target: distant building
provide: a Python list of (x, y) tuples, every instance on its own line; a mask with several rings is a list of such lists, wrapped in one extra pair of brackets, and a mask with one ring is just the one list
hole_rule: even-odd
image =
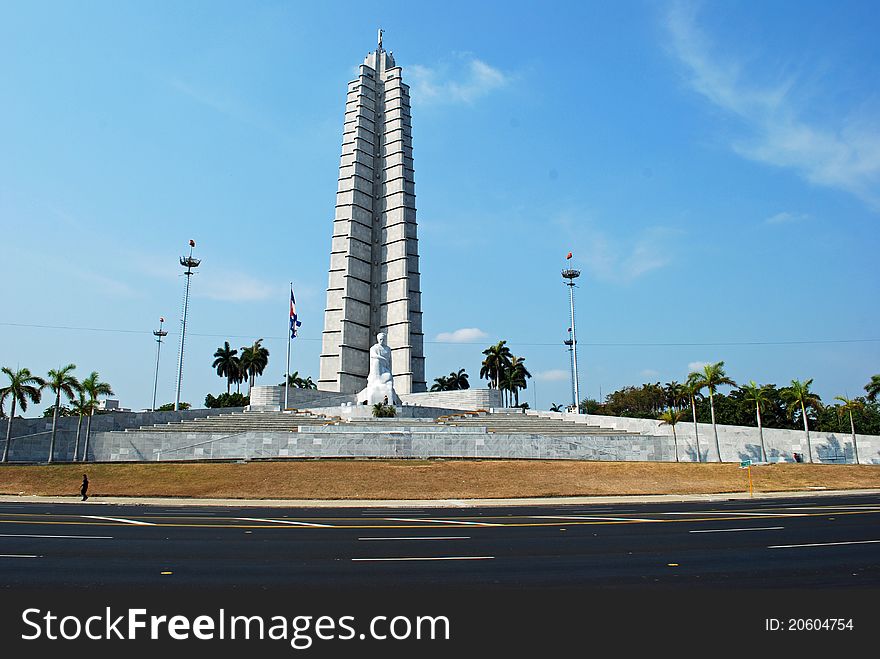
[(131, 412), (129, 408), (121, 408), (117, 399), (103, 399), (98, 401), (96, 408), (96, 411), (101, 412)]

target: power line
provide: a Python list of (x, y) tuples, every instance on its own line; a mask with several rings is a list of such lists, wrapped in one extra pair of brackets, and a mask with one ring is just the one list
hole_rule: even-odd
[[(838, 344), (880, 343), (880, 338), (867, 338), (865, 339), (823, 339), (768, 341), (728, 341), (706, 342), (589, 342), (579, 341), (580, 345), (594, 347), (722, 347)], [(0, 326), (75, 331), (85, 331), (126, 334), (151, 334), (152, 330), (53, 325), (0, 322)], [(229, 339), (234, 338), (252, 340), (254, 335), (243, 335), (192, 333), (189, 335), (207, 338), (220, 338)], [(532, 343), (509, 340), (508, 343), (530, 347), (562, 347), (562, 342), (541, 343)], [(485, 345), (485, 342), (459, 342), (425, 341), (426, 344), (439, 345)], [(264, 336), (269, 340), (285, 340), (286, 336)], [(321, 338), (297, 337), (303, 341), (321, 341)], [(170, 337), (180, 333), (169, 332)]]

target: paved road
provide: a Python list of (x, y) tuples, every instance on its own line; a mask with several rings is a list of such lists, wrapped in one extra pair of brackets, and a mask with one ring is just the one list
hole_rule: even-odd
[(569, 587), (573, 586), (636, 587), (657, 584), (670, 587), (819, 588), (880, 587), (880, 495), (714, 502), (445, 509), (410, 508), (316, 509), (242, 508), (0, 502), (0, 587), (223, 586), (274, 588), (293, 586), (383, 587), (432, 586)]

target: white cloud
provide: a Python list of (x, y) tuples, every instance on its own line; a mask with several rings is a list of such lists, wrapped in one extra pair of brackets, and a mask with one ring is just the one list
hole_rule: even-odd
[[(880, 210), (880, 124), (867, 112), (863, 118), (841, 112), (826, 125), (803, 119), (816, 100), (806, 98), (810, 90), (796, 86), (797, 78), (789, 74), (760, 85), (752, 81), (774, 69), (772, 62), (760, 61), (750, 71), (745, 60), (716, 57), (711, 51), (710, 40), (697, 24), (695, 6), (675, 3), (669, 11), (666, 22), (671, 38), (672, 52), (687, 69), (690, 86), (715, 106), (741, 120), (747, 133), (729, 145), (740, 156), (759, 162), (792, 170), (811, 183), (851, 193), (876, 210)], [(816, 96), (827, 94), (823, 89)]]
[(206, 277), (194, 283), (192, 289), (194, 297), (203, 297), (219, 301), (240, 302), (263, 300), (269, 298), (275, 291), (276, 287), (249, 275), (241, 273), (225, 272), (221, 273), (211, 273), (211, 277)]
[(657, 226), (645, 228), (635, 236), (622, 239), (613, 237), (590, 222), (574, 216), (568, 215), (560, 219), (560, 223), (568, 228), (570, 234), (576, 261), (574, 266), (585, 268), (593, 277), (606, 281), (627, 283), (667, 266), (673, 261), (682, 232), (668, 227)]
[(465, 343), (487, 338), (489, 335), (478, 328), (462, 328), (451, 332), (443, 332), (437, 335), (436, 341), (448, 343)]
[(644, 378), (653, 379), (659, 376), (659, 371), (652, 369), (644, 369), (640, 372), (640, 376)]
[(411, 85), (412, 97), (415, 103), (432, 104), (455, 103), (470, 104), (496, 90), (508, 85), (512, 77), (481, 60), (468, 54), (458, 54), (451, 62), (445, 62), (432, 67), (417, 64), (407, 67), (407, 75)]
[(769, 217), (765, 221), (766, 224), (788, 224), (797, 223), (805, 220), (810, 217), (808, 214), (787, 212), (781, 212)]
[(710, 362), (704, 361), (693, 361), (688, 364), (688, 373), (697, 372), (702, 371), (704, 367), (710, 364)]
[(565, 381), (570, 379), (571, 375), (569, 371), (558, 369), (553, 369), (545, 371), (536, 374), (535, 377), (537, 380), (550, 382), (555, 381)]

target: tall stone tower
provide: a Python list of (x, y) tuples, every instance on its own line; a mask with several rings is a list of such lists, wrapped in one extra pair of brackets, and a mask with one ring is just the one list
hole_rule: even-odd
[(392, 367), (395, 389), (400, 393), (426, 391), (425, 374), (409, 92), (392, 54), (383, 50), (381, 29), (377, 49), (369, 54), (358, 70), (358, 77), (348, 84), (324, 325), (319, 384), (319, 389), (353, 394), (366, 387), (370, 349), (380, 331), (385, 333), (392, 352)]

